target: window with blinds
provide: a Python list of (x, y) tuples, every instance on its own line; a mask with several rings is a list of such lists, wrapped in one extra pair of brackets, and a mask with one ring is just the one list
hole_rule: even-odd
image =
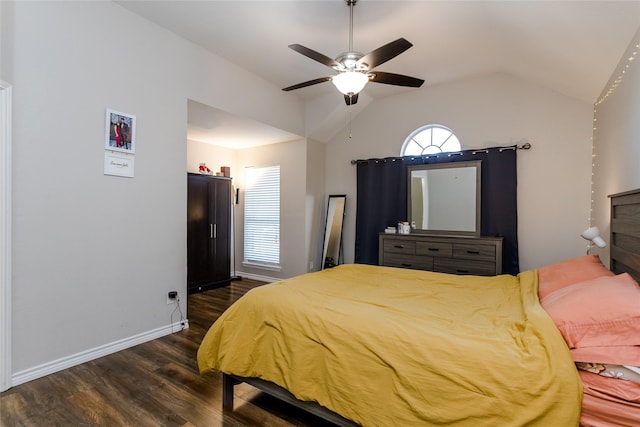
[(280, 165), (264, 167), (245, 168), (244, 225), (244, 262), (262, 264), (270, 266), (279, 266), (280, 262)]

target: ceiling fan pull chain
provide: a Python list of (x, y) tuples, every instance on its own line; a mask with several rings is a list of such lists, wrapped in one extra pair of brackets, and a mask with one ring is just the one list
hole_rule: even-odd
[(348, 107), (349, 111), (349, 134), (348, 139), (351, 140), (352, 138), (352, 105), (351, 103)]

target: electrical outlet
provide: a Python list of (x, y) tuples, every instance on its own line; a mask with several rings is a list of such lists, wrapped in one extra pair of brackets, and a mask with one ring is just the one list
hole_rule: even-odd
[(314, 265), (313, 261), (310, 261), (309, 264), (309, 271), (312, 271), (314, 266)]
[(177, 291), (169, 291), (167, 294), (167, 305), (169, 305), (178, 301), (178, 295)]

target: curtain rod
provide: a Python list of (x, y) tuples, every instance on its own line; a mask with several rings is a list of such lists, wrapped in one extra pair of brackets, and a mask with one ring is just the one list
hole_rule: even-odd
[[(466, 150), (458, 152), (452, 152), (447, 154), (448, 157), (459, 155), (463, 155), (464, 152), (471, 152), (472, 154), (483, 153), (488, 153), (488, 149), (499, 149), (499, 152), (510, 150), (529, 150), (533, 145), (523, 138), (521, 145), (516, 144), (508, 146), (500, 147), (491, 147), (483, 149), (471, 150)], [(403, 159), (403, 157), (388, 157), (380, 159), (352, 160), (349, 162), (353, 165), (359, 162), (368, 161), (370, 160), (383, 161), (389, 160), (394, 161)], [(438, 155), (425, 155), (421, 156), (405, 156), (414, 159), (419, 157), (426, 158), (434, 157), (438, 157)]]

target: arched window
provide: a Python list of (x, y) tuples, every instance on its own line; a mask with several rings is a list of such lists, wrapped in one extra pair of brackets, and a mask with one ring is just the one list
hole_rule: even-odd
[(451, 129), (441, 125), (432, 124), (421, 127), (413, 132), (405, 141), (402, 147), (401, 156), (423, 155), (436, 154), (443, 152), (456, 152), (461, 150), (461, 144)]

